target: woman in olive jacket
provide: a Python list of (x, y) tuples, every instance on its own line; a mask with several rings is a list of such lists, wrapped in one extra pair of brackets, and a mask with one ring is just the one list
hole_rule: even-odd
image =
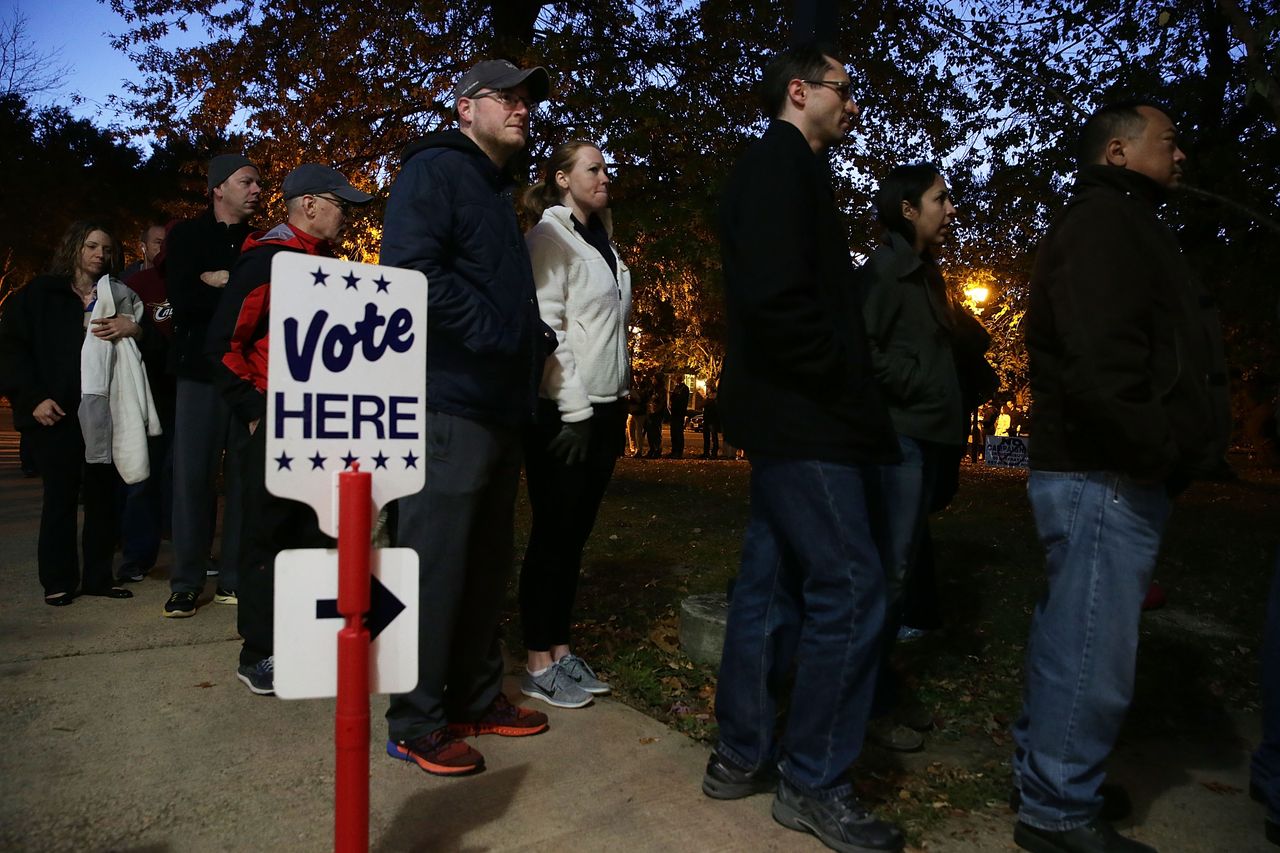
[[(928, 715), (902, 715), (887, 658), (901, 624), (904, 593), (926, 532), (927, 517), (940, 464), (965, 440), (965, 413), (957, 367), (957, 311), (933, 255), (950, 233), (955, 214), (946, 181), (931, 163), (896, 166), (881, 184), (876, 200), (877, 217), (886, 230), (885, 242), (858, 273), (874, 371), (897, 435), (902, 461), (880, 467), (877, 536), (887, 580), (887, 603), (881, 681), (875, 710), (883, 715), (898, 707), (898, 721), (914, 728), (928, 727)], [(919, 748), (923, 740), (898, 730), (889, 745), (902, 749)]]

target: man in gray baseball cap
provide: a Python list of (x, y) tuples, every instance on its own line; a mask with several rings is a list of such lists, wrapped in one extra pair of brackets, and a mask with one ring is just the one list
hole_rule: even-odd
[(555, 335), (540, 319), (531, 265), (511, 202), (514, 180), (506, 165), (527, 143), (531, 110), (550, 90), (544, 68), (521, 69), (504, 60), (486, 60), (467, 71), (454, 87), (458, 128), (431, 134), (407, 148), (387, 204), (380, 263), (420, 270), (428, 280), (425, 489), (399, 501), (398, 541), (418, 553), (420, 580), (418, 683), (414, 690), (390, 697), (387, 754), (436, 775), (458, 776), (483, 770), (484, 757), (465, 740), (474, 735), (522, 736), (539, 734), (549, 726), (545, 714), (513, 706), (502, 692), (503, 660), (495, 638), (513, 558), (514, 505), (522, 459), (522, 427), (531, 421), (545, 358), (555, 347)]
[(342, 174), (333, 168), (317, 163), (305, 163), (292, 170), (286, 177), (281, 188), (285, 202), (304, 195), (312, 195), (324, 198), (323, 194), (328, 193), (350, 204), (364, 204), (370, 201), (374, 196), (354, 188)]

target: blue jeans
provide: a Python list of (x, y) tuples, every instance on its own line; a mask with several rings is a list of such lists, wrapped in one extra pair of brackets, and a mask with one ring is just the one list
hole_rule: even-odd
[(1103, 764), (1113, 747), (1132, 697), (1141, 607), (1152, 576), (1171, 502), (1163, 486), (1143, 484), (1115, 473), (1031, 471), (1028, 490), (1039, 538), (1046, 552), (1047, 591), (1034, 611), (1027, 651), (1023, 710), (1013, 730), (1015, 743), (1014, 774), (1022, 793), (1021, 822), (1042, 829), (1062, 832), (1085, 824), (1100, 812)]
[(1267, 609), (1266, 625), (1262, 656), (1263, 741), (1253, 755), (1251, 765), (1251, 779), (1262, 791), (1266, 798), (1271, 820), (1280, 820), (1280, 553), (1278, 553)]
[(876, 466), (877, 480), (872, 507), (873, 528), (886, 578), (886, 613), (882, 640), (879, 682), (872, 715), (880, 716), (891, 712), (899, 699), (900, 679), (890, 667), (889, 661), (902, 620), (908, 584), (913, 574), (927, 527), (941, 445), (899, 435), (898, 441), (902, 459), (896, 464)]
[[(780, 773), (791, 785), (811, 796), (837, 799), (852, 792), (844, 774), (860, 754), (875, 683), (884, 613), (884, 575), (869, 526), (865, 488), (875, 469), (862, 466), (751, 455), (750, 517), (743, 544), (740, 573), (730, 603), (716, 702), (720, 756), (748, 771), (777, 762)], [(794, 670), (790, 707), (780, 745), (776, 734), (778, 700)]]

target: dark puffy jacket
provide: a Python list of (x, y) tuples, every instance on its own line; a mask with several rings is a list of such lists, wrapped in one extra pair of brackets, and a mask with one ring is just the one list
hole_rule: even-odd
[(225, 294), (209, 327), (206, 342), (206, 354), (211, 363), (213, 381), (238, 418), (247, 424), (265, 417), (269, 347), (271, 271), (272, 261), (278, 252), (287, 251), (330, 257), (332, 252), (329, 244), (285, 223), (265, 232), (255, 232), (246, 238), (241, 256), (233, 267)]
[(80, 403), (80, 359), (85, 332), (83, 304), (66, 276), (40, 275), (6, 301), (3, 319), (0, 323), (0, 365), (4, 365), (0, 391), (11, 395), (15, 426), (19, 431), (39, 427), (31, 412), (46, 399), (53, 399), (68, 417), (74, 419)]
[(224, 294), (224, 289), (203, 284), (199, 276), (204, 272), (231, 269), (239, 256), (243, 241), (253, 229), (248, 223), (229, 225), (217, 221), (211, 207), (194, 219), (177, 223), (166, 237), (164, 259), (166, 290), (173, 316), (173, 336), (170, 354), (172, 368), (178, 377), (211, 382), (210, 366), (203, 354), (208, 326)]
[(512, 179), (458, 129), (431, 135), (405, 149), (401, 171), (392, 187), (386, 211), (380, 263), (423, 272), (428, 281), (427, 409), (485, 422), (513, 426), (532, 420), (545, 357), (555, 346), (554, 333), (540, 320), (531, 265), (512, 205)]
[(848, 235), (834, 198), (828, 161), (814, 154), (798, 128), (786, 122), (774, 120), (762, 138), (749, 147), (730, 176), (720, 205), (721, 241), (728, 334), (719, 397), (726, 441), (749, 451), (773, 456), (851, 463), (897, 461), (896, 439), (874, 377), (862, 317), (854, 287)]
[(1177, 485), (1193, 475), (1222, 469), (1229, 424), (1224, 393), (1226, 380), (1219, 323), (1213, 302), (1194, 280), (1172, 233), (1156, 215), (1164, 190), (1141, 173), (1100, 164), (1081, 169), (1066, 210), (1054, 222), (1038, 250), (1024, 325), (1029, 356), (1032, 397), (1030, 462), (1033, 469), (1064, 471), (1114, 471)]

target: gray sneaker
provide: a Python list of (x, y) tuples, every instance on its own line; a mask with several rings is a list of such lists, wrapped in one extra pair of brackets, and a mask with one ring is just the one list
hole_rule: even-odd
[(566, 708), (580, 708), (592, 703), (593, 696), (577, 684), (557, 662), (553, 664), (539, 676), (535, 676), (527, 670), (522, 681), (521, 691), (524, 695), (540, 699), (555, 707)]
[(569, 678), (573, 679), (583, 690), (594, 695), (605, 695), (611, 692), (610, 685), (598, 679), (594, 672), (584, 660), (574, 654), (566, 654), (557, 663)]

